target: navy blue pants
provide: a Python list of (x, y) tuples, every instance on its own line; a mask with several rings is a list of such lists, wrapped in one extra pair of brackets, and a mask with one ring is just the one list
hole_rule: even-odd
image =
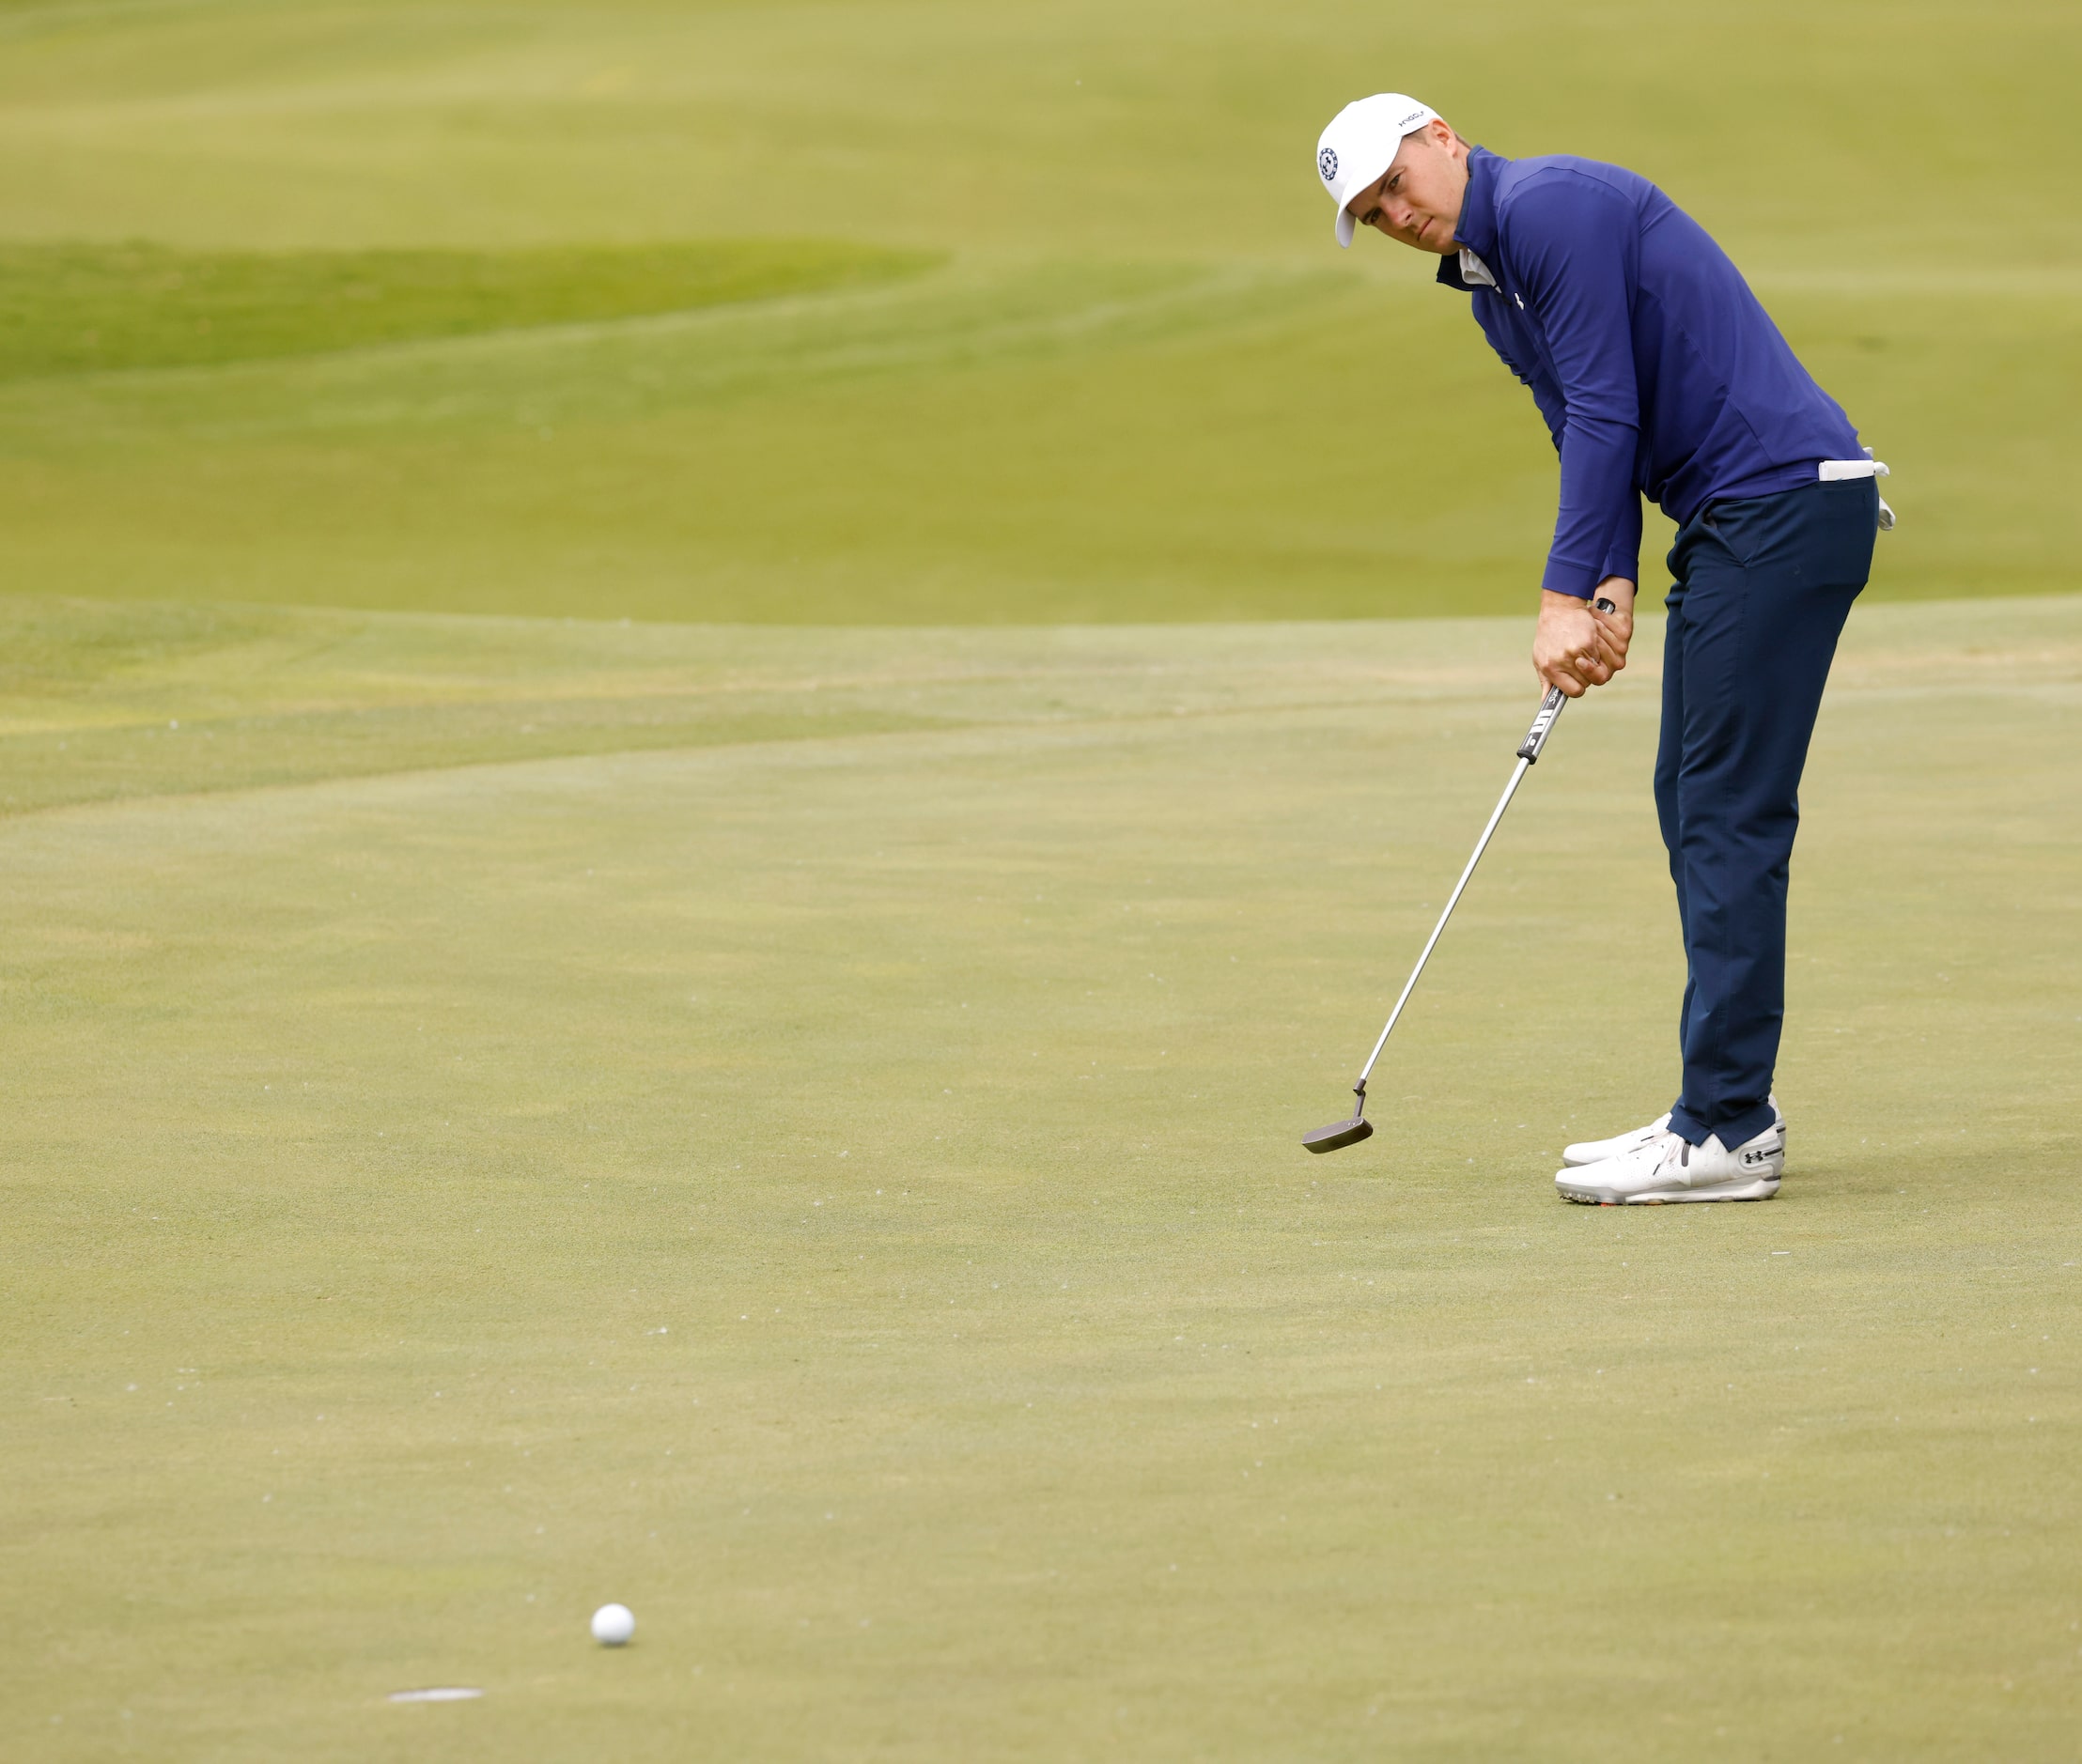
[(1764, 1131), (1782, 1023), (1789, 864), (1798, 820), (1798, 786), (1828, 671), (1851, 605), (1868, 579), (1877, 526), (1878, 487), (1870, 479), (1816, 483), (1762, 498), (1712, 504), (1680, 530), (1670, 555), (1661, 736), (1655, 779), (1657, 810), (1676, 892), (1688, 970), (1679, 1021), (1684, 1086), (1672, 1111), (1672, 1129), (1693, 1145), (1715, 1134), (1731, 1149)]

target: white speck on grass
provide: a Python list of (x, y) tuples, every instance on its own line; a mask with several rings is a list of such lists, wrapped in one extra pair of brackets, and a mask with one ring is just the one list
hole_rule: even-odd
[(389, 1694), (387, 1700), (393, 1703), (440, 1703), (479, 1699), (485, 1694), (481, 1689), (467, 1687), (436, 1687), (424, 1689), (396, 1692)]

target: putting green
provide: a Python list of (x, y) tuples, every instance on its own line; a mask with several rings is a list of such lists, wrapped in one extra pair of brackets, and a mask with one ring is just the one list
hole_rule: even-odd
[[(0, 581), (46, 594), (598, 616), (860, 624), (1336, 617), (1515, 611), (1530, 588), (1553, 518), (1554, 460), (1537, 416), (1420, 260), (1374, 239), (1337, 253), (1309, 152), (1337, 105), (1382, 84), (1417, 91), (1502, 152), (1578, 151), (1639, 166), (1722, 237), (1818, 375), (1892, 466), (1904, 538), (1872, 592), (1895, 597), (2074, 591), (2082, 271), (2072, 193), (2082, 182), (2068, 93), (2082, 38), (2074, 8), (1997, 0), (1972, 13), (1860, 1), (1720, 10), (1622, 0), (1594, 11), (1528, 0), (1391, 13), (1349, 0), (1076, 0), (1016, 8), (897, 0), (831, 6), (387, 0), (46, 4), (0, 6), (0, 376), (27, 353), (50, 371), (0, 386)], [(805, 239), (937, 261), (932, 272), (720, 307), (629, 265), (751, 240), (785, 258)], [(112, 307), (106, 278), (7, 271), (31, 245), (60, 265), (145, 239), (158, 256)], [(434, 285), (369, 269), (438, 257)], [(557, 265), (513, 280), (514, 252)]]
[[(1553, 1199), (1556, 1148), (1666, 1103), (1679, 957), (1648, 802), (1655, 658), (1564, 718), (1437, 959), (1375, 1087), (1383, 1132), (1336, 1158), (1308, 1159), (1297, 1134), (1329, 1117), (1505, 772), (1530, 704), (1518, 622), (798, 631), (1, 602), (0, 1173), (0, 1750), (23, 1758), (2063, 1757), (2082, 1719), (2082, 1438), (2073, 750), (2082, 600), (1862, 608), (1819, 732), (1795, 874), (1786, 1193), (1768, 1207), (1593, 1212)], [(584, 1617), (610, 1598), (638, 1613), (633, 1648), (595, 1648)], [(452, 1684), (486, 1693), (464, 1706), (389, 1707), (389, 1693)]]

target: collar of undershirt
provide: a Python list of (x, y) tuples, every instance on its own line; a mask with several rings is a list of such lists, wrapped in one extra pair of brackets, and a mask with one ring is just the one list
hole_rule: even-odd
[(1498, 280), (1481, 257), (1469, 249), (1463, 247), (1455, 254), (1443, 256), (1439, 261), (1435, 279), (1438, 283), (1460, 291), (1470, 291), (1476, 288), (1500, 288)]

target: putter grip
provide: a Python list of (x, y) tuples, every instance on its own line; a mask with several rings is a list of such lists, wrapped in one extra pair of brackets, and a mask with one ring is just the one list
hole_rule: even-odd
[(1517, 757), (1530, 764), (1536, 763), (1558, 718), (1568, 700), (1559, 688), (1550, 688), (1547, 692), (1525, 739), (1517, 750)]
[[(1525, 739), (1517, 750), (1517, 757), (1530, 764), (1536, 763), (1558, 718), (1567, 700), (1561, 689), (1550, 687)], [(1597, 610), (1606, 612), (1616, 612), (1616, 604), (1601, 596), (1593, 602)]]

